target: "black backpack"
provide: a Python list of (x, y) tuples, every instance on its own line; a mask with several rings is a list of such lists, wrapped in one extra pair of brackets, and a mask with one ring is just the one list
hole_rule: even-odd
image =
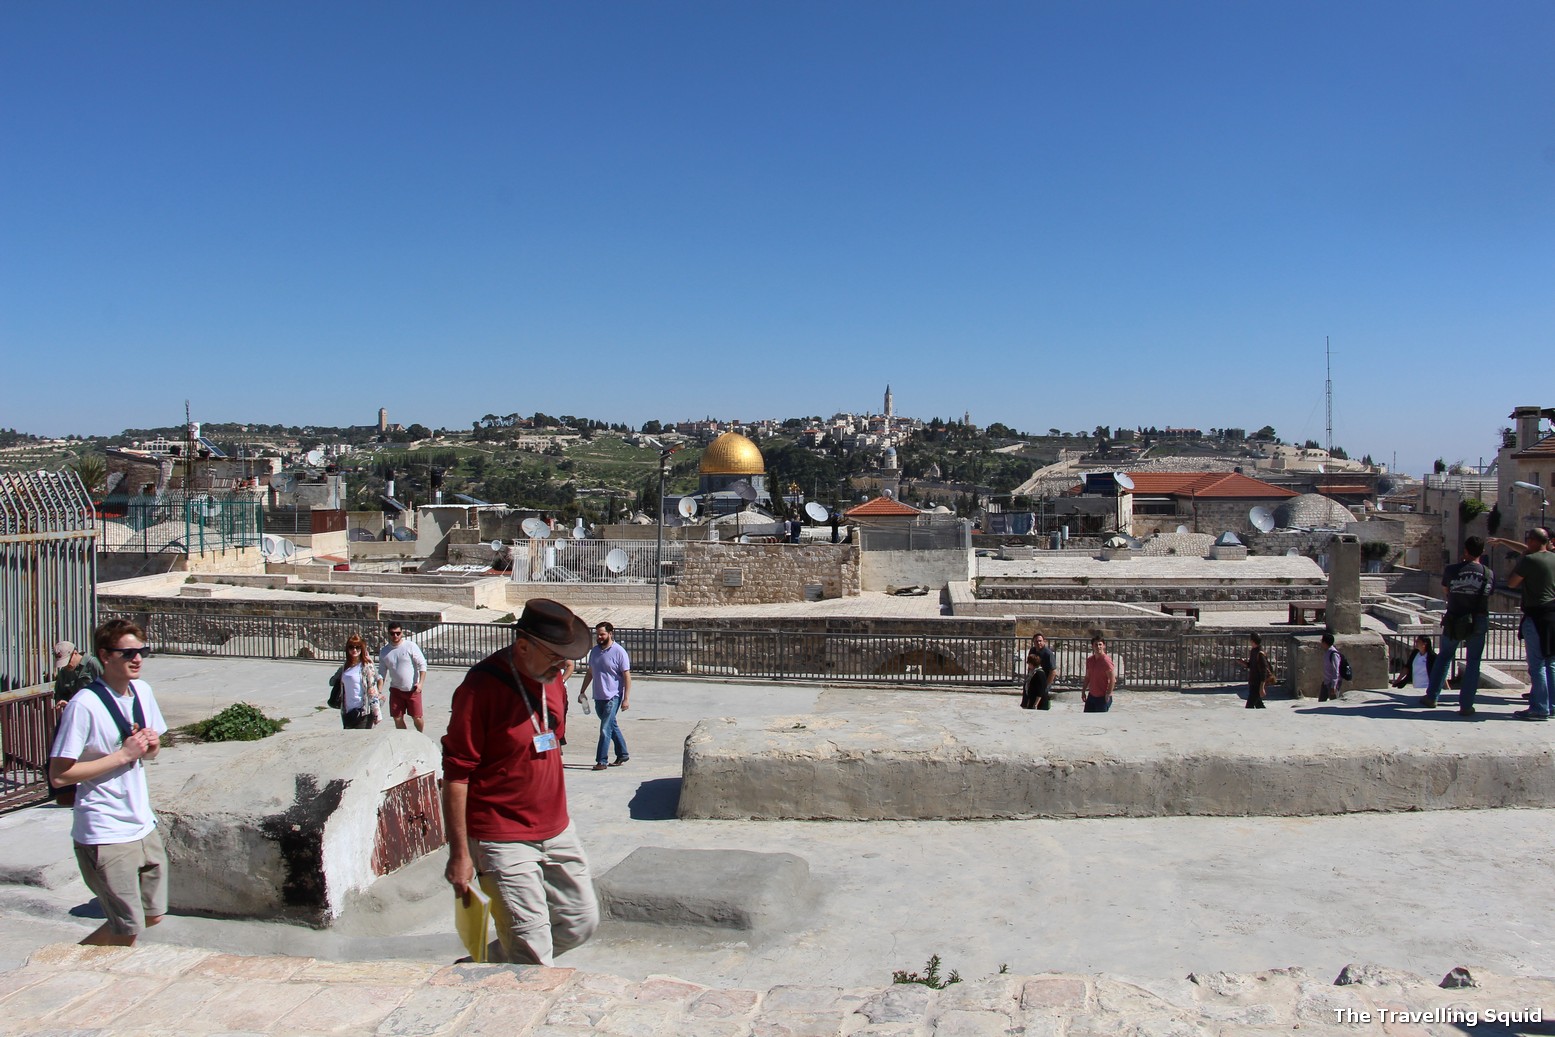
[(1339, 669), (1341, 681), (1349, 681), (1353, 680), (1353, 670), (1350, 663), (1343, 653), (1339, 653), (1340, 665)]
[[(133, 733), (130, 723), (112, 700), (112, 693), (99, 679), (95, 679), (87, 688), (95, 693), (117, 726), (121, 737), (121, 742), (128, 739)], [(75, 785), (56, 786), (50, 774), (45, 770), (51, 799), (60, 800), (65, 806), (64, 799), (68, 798), (73, 804)], [(132, 714), (135, 728), (145, 728), (145, 716), (139, 695), (135, 688), (135, 682), (131, 681), (130, 686), (133, 699)], [(55, 746), (51, 746), (50, 758), (58, 754), (56, 750), (59, 733), (55, 732)]]

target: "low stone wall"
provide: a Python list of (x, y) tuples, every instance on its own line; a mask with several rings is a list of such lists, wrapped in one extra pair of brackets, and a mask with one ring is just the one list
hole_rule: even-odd
[(256, 547), (249, 547), (187, 555), (183, 568), (190, 573), (265, 573), (265, 563), (262, 551)]
[(1330, 722), (1315, 742), (1309, 728), (1324, 717), (1271, 713), (1264, 724), (1230, 743), (1215, 725), (1177, 724), (1166, 734), (1158, 724), (1131, 719), (1127, 713), (1089, 714), (1071, 710), (1042, 714), (1040, 725), (1011, 716), (960, 714), (952, 724), (929, 712), (878, 710), (864, 713), (703, 720), (685, 742), (679, 817), (704, 819), (940, 820), (1176, 816), (1304, 816), (1386, 811), (1555, 806), (1555, 761), (1546, 745), (1495, 731), (1493, 744), (1467, 754), (1455, 732), (1437, 724), (1390, 725), (1384, 732), (1370, 722)]
[(281, 617), (296, 619), (349, 619), (373, 622), (379, 617), (379, 604), (373, 600), (299, 599), (231, 600), (152, 596), (118, 593), (103, 589), (98, 596), (100, 611), (115, 613), (160, 613), (187, 616), (191, 618), (258, 618)]
[(1316, 582), (1264, 585), (1199, 584), (1164, 581), (1158, 584), (1130, 583), (1115, 583), (1093, 579), (1084, 584), (1047, 583), (1019, 577), (983, 577), (978, 581), (976, 594), (979, 601), (1021, 601), (1025, 600), (1070, 601), (1094, 600), (1116, 602), (1152, 603), (1194, 601), (1221, 608), (1243, 606), (1281, 608), (1289, 601), (1322, 598), (1327, 591), (1323, 583)]
[(857, 545), (807, 544), (747, 544), (689, 541), (685, 546), (681, 570), (667, 602), (673, 605), (735, 605), (806, 601), (807, 587), (818, 586), (823, 599), (857, 595), (860, 590), (859, 555)]

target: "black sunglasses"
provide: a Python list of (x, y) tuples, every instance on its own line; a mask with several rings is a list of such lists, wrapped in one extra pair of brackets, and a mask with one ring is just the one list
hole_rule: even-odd
[(152, 649), (148, 646), (131, 648), (121, 648), (111, 649), (111, 652), (118, 655), (125, 660), (133, 660), (137, 657), (148, 658), (152, 655)]

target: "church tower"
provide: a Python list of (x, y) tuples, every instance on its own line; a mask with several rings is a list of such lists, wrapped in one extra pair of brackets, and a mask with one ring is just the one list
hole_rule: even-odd
[(885, 391), (884, 400), (884, 415), (887, 419), (894, 417), (894, 398), (888, 383)]

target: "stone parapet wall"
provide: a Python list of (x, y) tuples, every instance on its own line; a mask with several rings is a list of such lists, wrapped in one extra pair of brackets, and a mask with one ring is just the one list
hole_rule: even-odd
[(888, 591), (896, 588), (922, 585), (936, 592), (951, 582), (968, 580), (976, 571), (975, 550), (968, 548), (949, 550), (897, 551), (867, 551), (860, 554), (860, 587), (866, 591)]
[(183, 568), (190, 573), (248, 573), (263, 574), (265, 570), (265, 561), (262, 551), (256, 547), (247, 547), (187, 555)]
[[(588, 609), (652, 605), (654, 598), (654, 586), (650, 584), (582, 584), (549, 582), (535, 583), (505, 581), (506, 607), (517, 613), (530, 598), (548, 598), (558, 601), (587, 618), (585, 614)], [(668, 602), (670, 588), (665, 585), (663, 599)]]
[(1026, 580), (1004, 582), (997, 578), (983, 578), (978, 584), (977, 599), (980, 603), (1041, 600), (1050, 601), (1083, 601), (1090, 600), (1114, 602), (1152, 603), (1193, 601), (1221, 607), (1234, 607), (1238, 604), (1279, 608), (1289, 601), (1322, 598), (1326, 592), (1322, 582), (1266, 585), (1192, 584), (1164, 581), (1158, 584), (1117, 584), (1092, 579), (1085, 584), (1054, 585)]
[(860, 566), (857, 545), (807, 544), (740, 544), (690, 541), (686, 543), (680, 571), (668, 597), (668, 604), (679, 606), (756, 604), (806, 601), (806, 587), (820, 586), (823, 599), (857, 595), (860, 591)]

